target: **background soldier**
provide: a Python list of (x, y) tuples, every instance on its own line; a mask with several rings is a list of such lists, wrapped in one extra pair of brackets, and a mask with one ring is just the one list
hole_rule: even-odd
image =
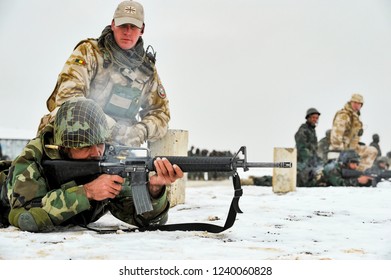
[(390, 165), (387, 157), (378, 157), (378, 158), (375, 162), (375, 163), (371, 168), (367, 169), (367, 173), (369, 174), (371, 173), (375, 174), (379, 174), (380, 172), (388, 170)]
[(323, 163), (327, 163), (327, 155), (329, 150), (330, 142), (331, 129), (328, 129), (326, 132), (325, 137), (318, 141), (318, 148), (317, 152), (318, 156), (322, 159)]
[(354, 149), (361, 158), (358, 170), (363, 171), (371, 167), (377, 155), (377, 151), (376, 148), (358, 144), (360, 143), (360, 139), (363, 133), (363, 125), (360, 119), (360, 111), (364, 103), (363, 95), (357, 94), (353, 94), (350, 100), (346, 103), (344, 107), (336, 113), (333, 122), (330, 140), (330, 144), (328, 158), (331, 159), (336, 159), (341, 151), (349, 149)]
[(377, 156), (380, 157), (381, 157), (382, 154), (381, 151), (379, 143), (380, 142), (380, 138), (378, 134), (373, 134), (372, 139), (373, 140), (370, 144), (370, 146), (374, 147), (376, 148), (378, 152)]
[(344, 168), (345, 169), (357, 170), (360, 162), (360, 158), (355, 150), (350, 149), (341, 152), (338, 159), (331, 161), (327, 164), (325, 166), (323, 170), (323, 179), (327, 185), (332, 186), (370, 186), (371, 182), (371, 177), (363, 175), (358, 177), (344, 177), (342, 172)]
[(314, 108), (311, 108), (307, 110), (305, 118), (306, 122), (300, 126), (298, 130), (295, 135), (295, 139), (297, 152), (297, 186), (307, 186), (307, 187), (316, 185), (317, 177), (321, 169), (322, 161), (317, 155), (318, 145), (317, 137), (315, 129), (320, 115), (320, 112)]

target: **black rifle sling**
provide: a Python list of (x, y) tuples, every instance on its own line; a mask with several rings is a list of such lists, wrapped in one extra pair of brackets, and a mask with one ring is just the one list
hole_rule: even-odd
[[(239, 200), (243, 193), (241, 186), (240, 179), (239, 175), (235, 172), (233, 175), (234, 194), (224, 226), (220, 226), (212, 224), (204, 223), (182, 223), (178, 224), (156, 225), (151, 225), (143, 227), (125, 229), (121, 229), (121, 231), (128, 232), (133, 232), (137, 231), (141, 232), (148, 231), (157, 231), (155, 230), (164, 231), (204, 231), (214, 233), (219, 233), (224, 231), (232, 227), (235, 222), (237, 213), (243, 213), (239, 207)], [(113, 233), (118, 230), (105, 229), (101, 229), (91, 228), (87, 226), (83, 226), (89, 229), (95, 231), (102, 234), (109, 233)]]
[(149, 226), (136, 229), (139, 231), (151, 231), (155, 230), (166, 231), (205, 231), (213, 233), (219, 233), (224, 231), (232, 227), (236, 219), (237, 213), (243, 213), (239, 207), (239, 200), (243, 193), (241, 187), (239, 175), (236, 172), (233, 176), (234, 196), (231, 203), (224, 227), (212, 224), (204, 223), (189, 223), (173, 224), (163, 225)]

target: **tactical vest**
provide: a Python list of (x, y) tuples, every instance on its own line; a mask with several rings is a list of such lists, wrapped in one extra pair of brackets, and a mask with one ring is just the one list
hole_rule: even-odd
[[(91, 44), (94, 54), (87, 54), (95, 57), (97, 65), (96, 70), (91, 79), (90, 85), (86, 86), (88, 90), (85, 97), (95, 100), (103, 109), (105, 113), (117, 121), (123, 121), (132, 124), (136, 122), (136, 118), (141, 107), (157, 76), (154, 61), (149, 54), (144, 57), (143, 61), (137, 68), (133, 69), (118, 66), (114, 63), (107, 62), (103, 56), (96, 39), (88, 39), (80, 42), (75, 48), (82, 44)], [(48, 109), (56, 107), (53, 103), (55, 99), (57, 89), (57, 85), (48, 101)]]

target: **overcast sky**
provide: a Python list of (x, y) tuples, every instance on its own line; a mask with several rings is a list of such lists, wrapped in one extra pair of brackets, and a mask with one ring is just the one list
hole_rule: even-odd
[[(391, 151), (391, 0), (240, 0), (198, 0), (194, 1), (172, 0), (157, 1), (143, 0), (146, 18), (145, 45), (151, 44), (157, 52), (157, 67), (169, 98), (172, 118), (170, 128), (189, 130), (189, 144), (201, 148), (236, 151), (242, 145), (247, 145), (249, 159), (255, 161), (273, 161), (273, 147), (294, 147), (294, 134), (303, 122), (306, 110), (314, 106), (322, 113), (317, 130), (319, 140), (331, 126), (335, 112), (343, 107), (353, 92), (360, 92), (366, 100), (361, 113), (365, 131), (362, 140), (369, 145), (373, 133), (379, 133), (383, 152)], [(0, 0), (0, 80), (1, 108), (0, 129), (14, 128), (30, 131), (33, 138), (41, 116), (47, 112), (46, 101), (53, 89), (58, 75), (76, 44), (82, 39), (98, 37), (105, 26), (110, 24), (115, 8), (120, 1), (96, 0)]]

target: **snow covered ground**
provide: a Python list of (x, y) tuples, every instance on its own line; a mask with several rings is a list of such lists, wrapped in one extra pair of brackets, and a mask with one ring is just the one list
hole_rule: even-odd
[[(272, 193), (272, 187), (243, 186), (244, 192), (239, 204), (244, 213), (238, 215), (233, 227), (219, 234), (203, 232), (165, 232), (161, 231), (105, 234), (100, 234), (77, 227), (62, 229), (53, 233), (34, 233), (22, 232), (13, 227), (0, 230), (0, 260), (228, 260), (380, 260), (391, 260), (391, 182), (380, 182), (377, 188), (338, 187), (316, 188), (298, 188), (295, 192), (279, 195)], [(206, 222), (223, 225), (229, 208), (233, 193), (231, 181), (210, 182), (199, 184), (189, 181), (186, 191), (186, 203), (173, 207), (170, 211), (169, 223), (196, 222)], [(106, 216), (94, 224), (94, 227), (123, 226), (122, 222), (107, 214)], [(209, 221), (212, 217), (218, 220)]]

